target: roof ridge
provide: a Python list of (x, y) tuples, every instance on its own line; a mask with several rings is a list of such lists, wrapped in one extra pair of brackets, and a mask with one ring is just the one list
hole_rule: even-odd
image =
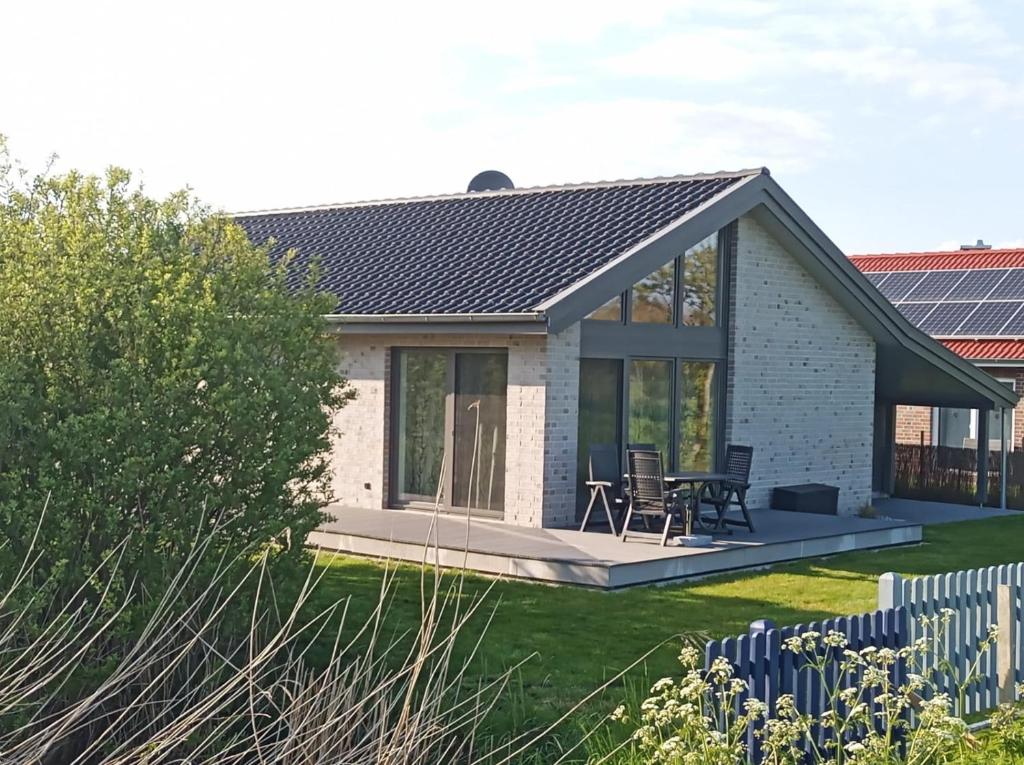
[(963, 256), (1020, 253), (1024, 253), (1024, 247), (1004, 247), (1000, 248), (982, 249), (972, 248), (956, 250), (913, 251), (901, 252), (861, 253), (847, 255), (850, 258), (879, 258), (943, 256)]
[(734, 171), (726, 171), (616, 180), (572, 183), (527, 187), (492, 191), (468, 192), (420, 196), (389, 198), (317, 205), (260, 209), (224, 213), (229, 217), (235, 218), (262, 215), (393, 205), (410, 203), (525, 195), (538, 193), (629, 186), (652, 185), (663, 183), (749, 177), (759, 175), (770, 175), (769, 169), (765, 166)]

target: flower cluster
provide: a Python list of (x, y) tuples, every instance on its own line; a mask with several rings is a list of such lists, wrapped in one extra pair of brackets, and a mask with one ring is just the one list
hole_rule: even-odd
[[(781, 695), (771, 709), (762, 701), (748, 697), (746, 681), (737, 677), (731, 663), (720, 656), (705, 669), (696, 650), (684, 648), (679, 658), (684, 672), (679, 679), (663, 678), (653, 685), (649, 697), (641, 704), (638, 726), (632, 734), (633, 744), (648, 763), (739, 765), (747, 761), (751, 743), (759, 747), (761, 761), (769, 765), (795, 765), (810, 762), (858, 765), (916, 765), (957, 761), (970, 739), (966, 724), (954, 714), (955, 700), (936, 680), (935, 667), (925, 672), (925, 654), (934, 645), (935, 635), (950, 621), (950, 614), (939, 614), (929, 635), (905, 648), (869, 647), (853, 651), (844, 633), (808, 631), (786, 640), (782, 649), (800, 657), (800, 665), (823, 690), (824, 712), (813, 717), (800, 709), (794, 695)], [(628, 710), (620, 706), (610, 717), (629, 724)], [(1017, 729), (1007, 723), (1005, 729), (1019, 731), (1024, 748), (1024, 711)], [(992, 643), (983, 641), (982, 650)]]

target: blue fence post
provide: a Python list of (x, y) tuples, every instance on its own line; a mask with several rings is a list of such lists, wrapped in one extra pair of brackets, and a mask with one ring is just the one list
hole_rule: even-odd
[[(751, 623), (749, 629), (751, 649), (751, 677), (747, 678), (750, 691), (750, 697), (758, 699), (767, 705), (769, 714), (773, 712), (778, 694), (779, 677), (780, 637), (773, 620), (761, 619)], [(764, 720), (759, 720), (747, 728), (747, 744), (750, 761), (759, 762), (761, 758), (761, 739), (755, 733), (763, 728)]]

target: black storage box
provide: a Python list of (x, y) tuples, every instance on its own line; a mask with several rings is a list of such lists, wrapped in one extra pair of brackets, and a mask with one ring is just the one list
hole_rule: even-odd
[(822, 484), (804, 484), (798, 485), (773, 488), (771, 504), (772, 509), (800, 512), (837, 515), (839, 488)]

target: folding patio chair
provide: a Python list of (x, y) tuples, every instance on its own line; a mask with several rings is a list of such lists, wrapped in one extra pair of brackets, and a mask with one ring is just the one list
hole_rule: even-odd
[(661, 453), (653, 450), (637, 450), (629, 449), (627, 453), (629, 485), (629, 503), (620, 538), (624, 543), (629, 531), (629, 524), (634, 516), (641, 516), (646, 522), (652, 519), (663, 519), (664, 524), (661, 536), (661, 546), (666, 545), (673, 517), (678, 517), (682, 524), (682, 511), (677, 500), (681, 490), (666, 491)]
[[(713, 531), (727, 531), (726, 526), (743, 526), (753, 533), (754, 527), (746, 502), (753, 451), (752, 447), (731, 444), (727, 446), (724, 470), (722, 472), (730, 477), (707, 488), (700, 497), (700, 504), (711, 505), (717, 513), (713, 522), (702, 519), (703, 523), (711, 525)], [(727, 517), (728, 508), (736, 506), (742, 510), (743, 520), (735, 520)]]
[(619, 456), (619, 447), (614, 444), (594, 444), (589, 447), (589, 479), (584, 483), (590, 491), (590, 499), (579, 531), (585, 531), (596, 503), (600, 500), (613, 534), (618, 534), (616, 519), (621, 523), (626, 507)]

